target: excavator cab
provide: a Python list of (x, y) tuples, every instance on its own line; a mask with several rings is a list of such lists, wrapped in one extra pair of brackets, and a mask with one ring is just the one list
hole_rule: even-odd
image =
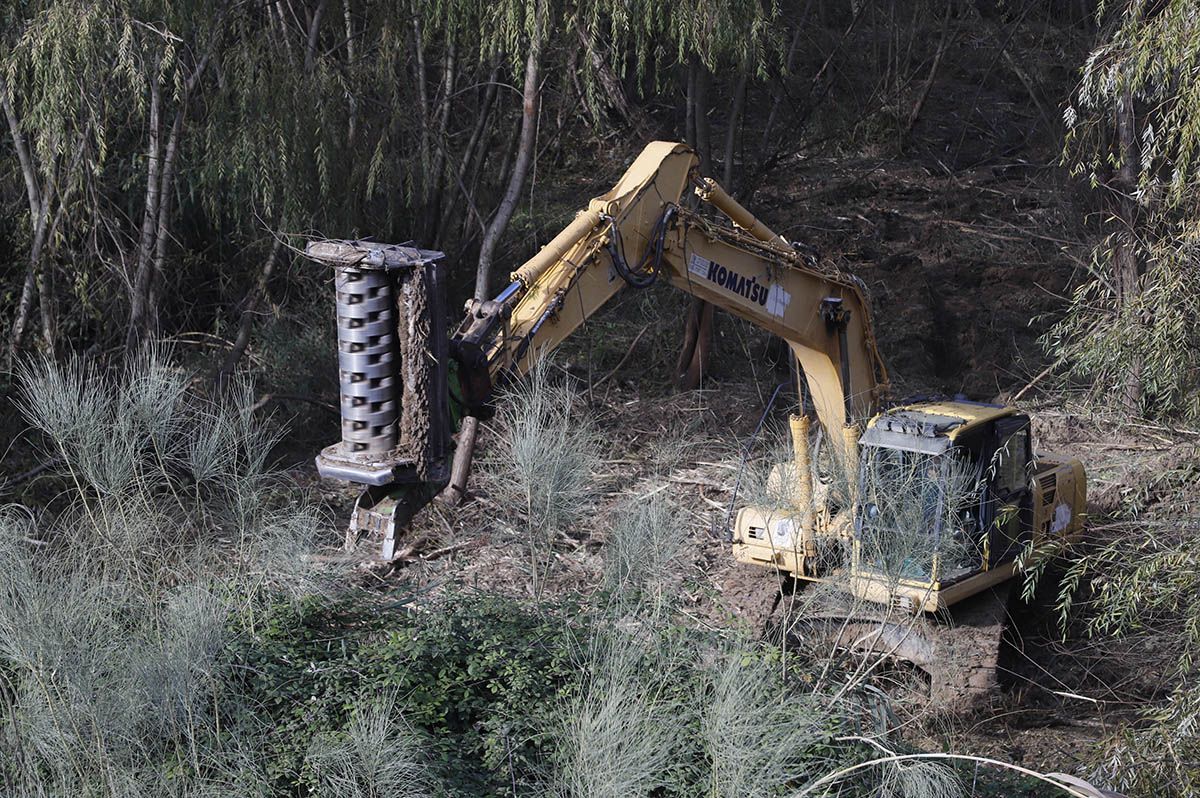
[(1028, 417), (1005, 407), (956, 402), (953, 406), (900, 408), (876, 417), (860, 440), (858, 486), (862, 506), (855, 526), (858, 556), (853, 568), (864, 575), (920, 590), (943, 589), (1014, 559), (1030, 538), (1031, 493), (1028, 480), (1033, 466)]
[(930, 700), (948, 710), (966, 710), (995, 688), (1008, 599), (1019, 556), (1029, 547), (1077, 536), (1083, 529), (1085, 499), (1083, 466), (1077, 460), (1033, 452), (1030, 418), (1010, 407), (957, 400), (906, 404), (873, 416), (860, 437), (848, 426), (841, 458), (846, 483), (819, 485), (803, 435), (796, 440), (797, 462), (774, 470), (774, 481), (811, 482), (813, 500), (773, 508), (750, 506), (740, 510), (733, 535), (734, 556), (740, 561), (774, 569), (793, 578), (784, 587), (785, 594), (817, 581), (836, 588), (851, 600), (833, 610), (821, 603), (786, 602), (787, 617), (780, 622), (788, 637), (860, 656), (881, 655), (907, 662), (928, 676)]
[[(838, 504), (826, 496), (825, 507), (742, 508), (734, 532), (734, 554), (740, 561), (777, 568), (800, 580), (848, 584), (852, 593), (875, 604), (935, 613), (1012, 577), (1021, 551), (1051, 538), (1071, 537), (1083, 529), (1083, 470), (1078, 461), (1033, 453), (1029, 417), (1010, 407), (957, 400), (913, 403), (889, 409), (871, 419), (847, 458), (847, 494)], [(796, 465), (788, 473), (803, 479)], [(781, 534), (785, 530), (800, 529), (797, 535)], [(830, 550), (843, 552), (841, 557), (830, 557)]]

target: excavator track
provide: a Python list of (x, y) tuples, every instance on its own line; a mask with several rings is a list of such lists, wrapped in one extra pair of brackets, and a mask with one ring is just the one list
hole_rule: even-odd
[(929, 706), (951, 714), (966, 714), (984, 705), (999, 687), (998, 664), (1002, 641), (1008, 625), (1011, 587), (1007, 582), (959, 602), (944, 616), (916, 616), (882, 606), (861, 605), (843, 610), (814, 608), (798, 601), (789, 612), (787, 597), (781, 603), (783, 612), (776, 636), (790, 646), (820, 653), (835, 651), (859, 661), (856, 671), (874, 670), (872, 663), (881, 660), (907, 663), (923, 672), (930, 679), (926, 698)]

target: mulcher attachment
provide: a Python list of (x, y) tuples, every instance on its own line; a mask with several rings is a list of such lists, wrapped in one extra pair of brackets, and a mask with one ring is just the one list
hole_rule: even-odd
[(396, 528), (407, 523), (447, 481), (450, 428), (448, 396), (448, 343), (443, 277), (443, 253), (411, 246), (358, 241), (331, 240), (310, 242), (305, 255), (335, 269), (341, 424), (341, 441), (325, 448), (316, 459), (317, 471), (324, 477), (346, 480), (368, 486), (356, 504), (347, 542), (363, 532), (377, 532), (384, 538), (382, 557), (390, 560), (394, 555)]

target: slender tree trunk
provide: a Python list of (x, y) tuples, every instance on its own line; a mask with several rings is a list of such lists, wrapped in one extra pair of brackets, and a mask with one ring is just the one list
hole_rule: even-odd
[[(714, 307), (698, 298), (692, 297), (686, 318), (683, 341), (676, 365), (676, 384), (683, 390), (694, 390), (701, 382), (710, 349)], [(689, 65), (688, 92), (688, 107), (690, 143), (699, 155), (701, 172), (706, 175), (712, 175), (710, 132), (708, 123), (706, 95), (707, 69), (697, 56), (692, 56)]]
[(158, 217), (157, 210), (159, 201), (161, 160), (160, 117), (161, 90), (156, 79), (151, 84), (151, 99), (149, 115), (149, 140), (147, 150), (147, 173), (142, 225), (132, 289), (130, 318), (127, 333), (126, 346), (131, 349), (137, 345), (148, 330), (147, 308), (149, 293), (154, 245), (154, 234)]
[(766, 120), (763, 125), (756, 161), (761, 163), (765, 157), (770, 139), (770, 134), (774, 125), (785, 94), (784, 83), (793, 72), (801, 35), (804, 29), (804, 25), (812, 4), (809, 0), (801, 17), (800, 23), (796, 28), (790, 43), (786, 60), (785, 74), (781, 75), (772, 92), (772, 104)]
[[(40, 257), (40, 251), (36, 266), (37, 284), (37, 290), (39, 301), (39, 314), (41, 319), (42, 347), (46, 354), (53, 355), (57, 345), (57, 297), (55, 287), (54, 275), (49, 263)], [(44, 245), (44, 232), (41, 240)]]
[(700, 158), (700, 165), (702, 172), (706, 175), (712, 175), (712, 154), (710, 128), (708, 117), (707, 91), (709, 78), (707, 69), (697, 56), (693, 56), (692, 67), (694, 69), (692, 102), (695, 132), (695, 141), (694, 146)]
[(723, 188), (732, 195), (735, 191), (734, 179), (735, 175), (735, 155), (739, 128), (747, 90), (748, 73), (744, 68), (739, 76), (731, 103), (724, 147), (723, 180)]
[(901, 135), (901, 147), (903, 147), (914, 126), (918, 120), (935, 81), (946, 50), (954, 37), (951, 32), (950, 22), (953, 4), (948, 0), (942, 23), (938, 47), (929, 71), (920, 93), (910, 112)]
[(10, 371), (15, 363), (22, 344), (25, 330), (28, 324), (29, 317), (32, 309), (36, 282), (36, 264), (30, 263), (27, 268), (13, 324), (10, 333), (7, 354), (7, 361), (6, 366)]
[(712, 345), (712, 329), (714, 317), (714, 306), (694, 296), (691, 301), (686, 319), (683, 342), (676, 366), (676, 385), (683, 390), (693, 390), (701, 384)]
[(425, 204), (425, 218), (421, 226), (425, 232), (426, 240), (432, 241), (436, 237), (445, 192), (444, 187), (445, 167), (449, 145), (449, 127), (457, 68), (457, 54), (455, 41), (451, 40), (448, 44), (443, 63), (443, 79), (438, 105), (436, 139), (428, 183), (430, 187)]
[(14, 108), (2, 73), (0, 73), (0, 104), (4, 110), (10, 134), (18, 159), (27, 194), (27, 199), (31, 216), (35, 222), (41, 207), (41, 194), (38, 184), (38, 179), (27, 144)]
[(319, 0), (318, 4), (312, 15), (307, 36), (304, 67), (305, 73), (311, 73), (315, 66), (320, 27), (328, 0)]
[[(355, 36), (351, 4), (351, 0), (344, 0), (343, 4), (346, 41), (346, 57), (347, 68), (352, 74), (356, 65)], [(357, 135), (358, 102), (352, 86), (347, 88), (348, 113), (347, 126), (347, 143), (349, 149), (353, 151)]]
[(149, 330), (156, 331), (159, 326), (160, 294), (165, 274), (165, 262), (167, 246), (170, 239), (170, 217), (172, 205), (175, 169), (179, 142), (186, 115), (186, 104), (176, 112), (166, 146), (160, 178), (159, 203), (155, 233), (155, 250), (150, 277), (149, 296), (146, 313)]
[(431, 114), (428, 94), (423, 34), (419, 15), (415, 15), (412, 22), (415, 58), (415, 80), (418, 98), (418, 117), (421, 132), (420, 143), (421, 167), (427, 181), (431, 157), (431, 143), (430, 138)]
[(684, 138), (688, 145), (696, 150), (695, 108), (696, 86), (696, 70), (694, 64), (689, 63), (686, 74)]
[[(170, 238), (171, 194), (173, 190), (176, 160), (189, 102), (211, 60), (213, 49), (201, 56), (184, 84), (164, 149), (161, 126), (162, 108), (162, 90), (156, 79), (152, 81), (145, 204), (132, 289), (131, 306), (126, 342), (127, 349), (136, 347), (146, 335), (157, 328), (159, 305), (159, 285), (165, 259), (166, 247)], [(222, 30), (226, 7), (222, 7), (218, 18), (217, 27)]]
[(0, 74), (0, 104), (3, 108), (11, 137), (18, 160), (26, 190), (33, 236), (29, 261), (8, 343), (7, 364), (11, 369), (21, 347), (32, 309), (36, 289), (45, 213), (42, 194), (34, 164), (2, 74)]
[[(634, 112), (629, 103), (623, 86), (604, 56), (599, 50), (592, 36), (577, 21), (576, 28), (577, 39), (590, 61), (603, 90), (603, 96), (611, 108), (626, 124), (636, 128), (641, 128), (640, 120), (636, 119)], [(597, 119), (597, 124), (602, 120)]]
[(484, 300), (488, 293), (494, 256), (500, 240), (518, 203), (526, 179), (532, 166), (535, 147), (540, 98), (540, 43), (532, 42), (527, 56), (523, 92), (522, 121), (515, 160), (505, 193), (484, 235), (481, 245), (474, 295), (477, 300)]
[[(1137, 203), (1135, 198), (1140, 170), (1140, 158), (1133, 96), (1131, 90), (1127, 88), (1120, 92), (1114, 110), (1120, 161), (1115, 177), (1117, 201), (1114, 215), (1119, 229), (1111, 237), (1118, 305), (1123, 314), (1137, 303), (1141, 292), (1142, 265), (1137, 249)], [(1139, 413), (1143, 390), (1143, 367), (1140, 359), (1131, 364), (1125, 383), (1123, 402), (1128, 412)]]
[(233, 345), (219, 367), (214, 380), (217, 390), (222, 391), (228, 387), (237, 364), (244, 355), (250, 342), (254, 321), (259, 305), (266, 294), (267, 286), (279, 257), (282, 240), (280, 236), (276, 235), (269, 254), (255, 282), (247, 291), (240, 304), (240, 314), (238, 332)]
[[(475, 123), (462, 155), (456, 175), (456, 182), (452, 195), (468, 205), (465, 214), (476, 213), (473, 196), (469, 188), (470, 169), (475, 160), (477, 150), (483, 142), (494, 101), (497, 94), (499, 72), (498, 68), (493, 68), (483, 92), (483, 96), (476, 114)], [(434, 237), (435, 246), (441, 246), (443, 237), (449, 225), (456, 205), (454, 200), (445, 203)]]

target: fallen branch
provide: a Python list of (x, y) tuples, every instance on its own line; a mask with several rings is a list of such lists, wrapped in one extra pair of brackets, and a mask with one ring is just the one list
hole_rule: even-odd
[(941, 753), (909, 754), (898, 754), (890, 752), (876, 741), (856, 735), (834, 738), (841, 742), (856, 741), (870, 744), (890, 755), (885, 756), (852, 765), (828, 774), (811, 783), (797, 794), (797, 798), (802, 798), (825, 786), (835, 782), (857, 771), (883, 764), (894, 764), (924, 760), (943, 760), (971, 762), (1011, 770), (1041, 781), (1078, 798), (1096, 798), (1097, 792), (1086, 792), (1082, 789), (1051, 778), (1045, 774), (1017, 765), (986, 757)]
[(446, 546), (421, 555), (419, 560), (426, 561), (430, 561), (435, 560), (452, 553), (462, 550), (478, 546), (480, 541), (472, 540)]
[(1049, 365), (1039, 373), (1031, 380), (1019, 391), (1011, 398), (1014, 403), (1020, 400), (1024, 395), (1052, 372), (1062, 361), (1060, 359)]
[(616, 366), (596, 382), (594, 387), (598, 387), (602, 385), (616, 374), (621, 369), (631, 356), (637, 344), (643, 335), (648, 329), (650, 325), (648, 322), (639, 332), (635, 337), (625, 353)]
[(15, 475), (0, 482), (0, 489), (6, 489), (20, 484), (27, 481), (52, 468), (62, 462), (62, 458), (56, 456), (24, 472)]
[(257, 400), (254, 405), (250, 408), (252, 412), (258, 411), (271, 402), (286, 401), (299, 401), (316, 406), (340, 417), (340, 410), (334, 404), (309, 396), (286, 393), (267, 393)]

